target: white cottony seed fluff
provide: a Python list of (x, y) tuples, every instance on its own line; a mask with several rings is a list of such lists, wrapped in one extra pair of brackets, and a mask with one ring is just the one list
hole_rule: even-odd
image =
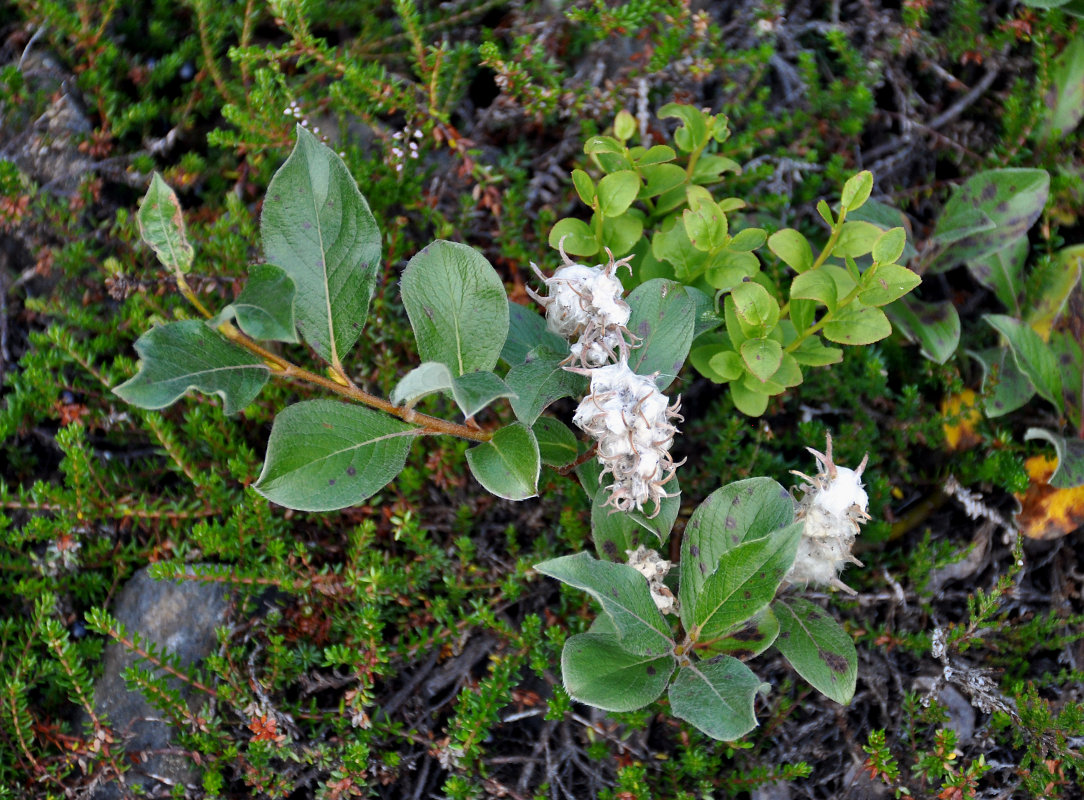
[(868, 455), (855, 470), (833, 464), (832, 455), (832, 442), (829, 434), (825, 453), (807, 448), (818, 460), (817, 476), (811, 477), (796, 471), (792, 471), (807, 482), (803, 487), (804, 495), (798, 506), (796, 518), (804, 523), (802, 536), (794, 563), (785, 578), (793, 583), (829, 585), (854, 595), (854, 591), (837, 577), (847, 563), (862, 565), (851, 552), (860, 524), (870, 519), (868, 512), (868, 496), (861, 484), (861, 476), (867, 462)]

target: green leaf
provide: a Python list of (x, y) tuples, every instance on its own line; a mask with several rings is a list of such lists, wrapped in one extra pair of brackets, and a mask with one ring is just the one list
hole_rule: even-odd
[(520, 423), (514, 423), (496, 431), (491, 439), (468, 450), (466, 456), (469, 468), (476, 479), (489, 492), (505, 499), (517, 501), (536, 496), (541, 463), (539, 448), (531, 429)]
[(823, 269), (819, 269), (805, 272), (795, 277), (791, 285), (790, 293), (792, 300), (802, 299), (816, 301), (826, 306), (829, 311), (834, 311), (837, 304), (837, 285), (830, 273)]
[(401, 277), (402, 298), (417, 340), (419, 353), (424, 361), (438, 361), (448, 366), (454, 377), (470, 372), (491, 370), (497, 363), (509, 330), (509, 308), (503, 283), (485, 257), (471, 247), (458, 243), (440, 240), (427, 246), (410, 259)]
[(694, 166), (691, 179), (694, 184), (711, 184), (718, 183), (723, 172), (733, 172), (738, 175), (741, 171), (740, 164), (732, 159), (727, 157), (709, 154), (702, 154)]
[(270, 501), (285, 507), (305, 511), (329, 511), (357, 505), (380, 490), (402, 471), (407, 454), (418, 429), (389, 416), (365, 407), (324, 399), (299, 402), (286, 408), (276, 416), (268, 442), (263, 470), (254, 488)]
[(1070, 439), (1056, 434), (1048, 430), (1036, 428), (1029, 428), (1025, 433), (1025, 440), (1043, 439), (1051, 443), (1055, 448), (1058, 461), (1057, 466), (1048, 480), (1050, 486), (1060, 489), (1070, 489), (1084, 484), (1084, 440), (1077, 438)]
[(697, 108), (689, 105), (674, 103), (668, 103), (658, 110), (657, 116), (661, 119), (676, 117), (682, 120), (683, 126), (676, 131), (674, 137), (675, 142), (683, 152), (690, 152), (703, 146), (710, 137), (705, 114)]
[(512, 407), (518, 420), (527, 425), (532, 425), (546, 407), (557, 399), (568, 396), (578, 397), (586, 392), (588, 381), (586, 377), (565, 370), (561, 365), (567, 356), (555, 353), (545, 348), (537, 348), (528, 355), (525, 363), (512, 367), (505, 377), (506, 383), (516, 395), (512, 400)]
[(910, 340), (919, 344), (923, 355), (927, 358), (939, 364), (944, 364), (956, 351), (960, 337), (960, 320), (952, 302), (926, 303), (909, 296), (905, 296), (889, 306), (888, 310), (896, 327)]
[(674, 715), (688, 722), (712, 738), (723, 741), (732, 741), (740, 738), (757, 726), (753, 705), (756, 693), (770, 690), (770, 685), (761, 682), (745, 664), (730, 656), (719, 656), (711, 660), (680, 667), (669, 690), (670, 705)]
[(983, 375), (981, 387), (983, 396), (983, 411), (989, 418), (995, 418), (1012, 412), (1026, 404), (1035, 394), (1035, 388), (1025, 374), (1016, 367), (1015, 360), (1008, 348), (996, 347), (978, 351), (966, 351), (981, 364)]
[(600, 492), (592, 502), (591, 515), (591, 533), (596, 552), (601, 560), (625, 564), (628, 551), (634, 550), (641, 542), (653, 547), (658, 545), (654, 542), (647, 542), (642, 530), (627, 514), (613, 510), (612, 506), (605, 505), (607, 492)]
[(399, 381), (389, 398), (393, 404), (412, 407), (423, 397), (433, 393), (451, 391), (453, 377), (449, 369), (443, 363), (430, 361), (422, 364), (412, 370)]
[(683, 211), (683, 223), (688, 237), (693, 246), (700, 251), (708, 252), (719, 249), (726, 243), (728, 230), (726, 216), (720, 211), (715, 203), (710, 201), (701, 201), (695, 210), (690, 208)]
[(620, 640), (614, 635), (595, 633), (586, 633), (573, 636), (566, 641), (562, 651), (562, 675), (566, 691), (572, 699), (610, 712), (631, 711), (644, 707), (658, 698), (666, 688), (675, 666), (675, 658), (668, 654), (656, 657), (631, 653), (624, 649)]
[(747, 228), (737, 232), (728, 245), (728, 249), (738, 252), (750, 252), (759, 248), (764, 245), (767, 239), (766, 232), (760, 228)]
[(618, 258), (630, 252), (642, 238), (644, 225), (642, 212), (632, 207), (623, 214), (613, 217), (604, 217), (602, 225), (602, 246), (609, 248), (613, 255)]
[(697, 599), (707, 578), (716, 571), (723, 556), (744, 542), (763, 538), (775, 531), (792, 523), (794, 518), (794, 502), (787, 490), (770, 478), (758, 477), (731, 483), (715, 491), (696, 508), (686, 526), (681, 546), (679, 594), (682, 621), (687, 630), (693, 626)]
[(813, 325), (816, 315), (816, 302), (808, 299), (800, 299), (792, 297), (789, 309), (789, 315), (796, 332), (803, 332)]
[(722, 654), (729, 655), (746, 661), (760, 654), (773, 644), (779, 632), (779, 623), (769, 605), (765, 607), (727, 636), (708, 644), (703, 641), (697, 642), (696, 649), (704, 658)]
[(752, 253), (735, 251), (728, 247), (713, 256), (707, 266), (704, 276), (706, 281), (714, 288), (720, 291), (728, 292), (744, 281), (755, 276), (759, 272), (760, 264), (757, 256)]
[(640, 172), (645, 182), (644, 186), (639, 190), (638, 199), (647, 199), (661, 195), (684, 185), (687, 179), (687, 175), (684, 169), (677, 164), (659, 164), (647, 165), (640, 167)]
[(549, 246), (555, 249), (563, 248), (568, 254), (576, 256), (589, 256), (597, 254), (601, 247), (593, 232), (585, 221), (575, 218), (563, 218), (556, 223), (551, 230), (548, 239)]
[(232, 344), (200, 320), (186, 320), (157, 326), (144, 333), (134, 345), (141, 360), (140, 369), (135, 376), (112, 390), (128, 403), (147, 409), (159, 409), (168, 406), (191, 388), (206, 394), (218, 394), (223, 400), (224, 412), (234, 414), (253, 401), (268, 379), (270, 370), (260, 358)]
[(297, 125), (297, 142), (290, 156), (274, 175), (266, 192), (261, 219), (261, 233), (266, 260), (286, 271), (296, 287), (295, 311), (298, 330), (321, 358), (338, 367), (361, 334), (381, 266), (381, 235), (374, 216), (341, 158), (301, 125)]
[(1073, 131), (1084, 116), (1084, 38), (1078, 34), (1073, 37), (1058, 56), (1051, 72), (1052, 88), (1044, 98), (1047, 108), (1038, 129), (1040, 139), (1049, 140), (1059, 131), (1062, 139)]
[(765, 412), (771, 395), (766, 391), (760, 391), (749, 388), (739, 381), (727, 384), (736, 408), (742, 413), (751, 417), (759, 417)]
[(786, 573), (794, 562), (804, 523), (798, 521), (763, 538), (744, 542), (722, 554), (717, 568), (704, 582), (697, 597), (693, 620), (696, 627), (691, 629), (691, 634), (698, 641), (710, 642), (731, 634), (763, 608), (773, 599)]
[(1006, 315), (984, 314), (983, 319), (1007, 339), (1015, 360), (1016, 366), (1027, 376), (1041, 397), (1054, 405), (1060, 414), (1064, 413), (1064, 399), (1062, 393), (1062, 378), (1056, 359), (1052, 350), (1031, 327), (1020, 321)]
[(921, 283), (921, 278), (909, 269), (895, 264), (887, 263), (880, 263), (869, 268), (863, 276), (862, 284), (865, 288), (858, 293), (858, 299), (864, 304), (870, 306), (883, 306), (907, 294)]
[(809, 336), (791, 354), (799, 364), (807, 366), (825, 366), (841, 362), (844, 353), (840, 348), (826, 347), (817, 336)]
[(812, 267), (814, 260), (811, 247), (806, 237), (794, 229), (786, 228), (773, 233), (767, 240), (769, 250), (798, 273), (804, 273)]
[(500, 358), (511, 366), (515, 366), (525, 362), (531, 350), (539, 347), (548, 349), (556, 353), (563, 353), (563, 357), (567, 357), (569, 348), (565, 338), (548, 331), (546, 319), (534, 310), (509, 300), (509, 332), (502, 349)]
[[(918, 253), (910, 240), (910, 220), (903, 212), (889, 205), (873, 200), (869, 200), (859, 209), (850, 211), (847, 216), (852, 220), (861, 220), (873, 223), (887, 232), (900, 226), (904, 230), (905, 238), (904, 248), (902, 252), (902, 259), (904, 263), (908, 262)], [(900, 260), (897, 256), (893, 261)]]
[(142, 240), (153, 249), (159, 261), (168, 269), (177, 273), (188, 273), (195, 255), (193, 249), (186, 239), (183, 213), (176, 195), (156, 171), (152, 177), (151, 183), (137, 213), (137, 219)]
[(660, 390), (665, 390), (678, 374), (688, 354), (692, 341), (696, 318), (697, 303), (685, 286), (662, 279), (653, 279), (640, 285), (625, 298), (632, 310), (627, 328), (642, 341), (630, 354), (629, 365), (638, 375), (649, 375), (659, 372), (656, 382)]
[(849, 257), (856, 258), (870, 253), (884, 232), (877, 226), (868, 222), (855, 220), (844, 222), (839, 235), (832, 249), (832, 256), (842, 258)]
[(783, 357), (783, 352), (781, 344), (773, 339), (763, 338), (751, 338), (742, 343), (740, 350), (742, 359), (747, 368), (761, 381), (765, 381), (772, 377), (779, 368)]
[(708, 368), (718, 382), (723, 383), (738, 380), (742, 375), (744, 371), (742, 356), (729, 348), (720, 351), (716, 347), (712, 347), (713, 352), (708, 359)]
[(1024, 316), (1024, 321), (1045, 339), (1050, 338), (1052, 328), (1065, 309), (1071, 295), (1078, 284), (1084, 263), (1084, 244), (1064, 248), (1057, 253), (1057, 269), (1040, 271), (1040, 282), (1033, 282), (1029, 287), (1029, 304)]
[(867, 170), (863, 170), (846, 181), (841, 193), (841, 207), (849, 211), (858, 209), (867, 201), (871, 193), (873, 185), (873, 174)]
[(215, 328), (234, 318), (243, 332), (255, 339), (294, 343), (298, 341), (294, 317), (295, 286), (285, 271), (272, 265), (260, 264), (253, 267), (243, 290), (235, 301), (221, 310), (215, 318), (206, 322), (210, 327)]
[[(676, 154), (672, 147), (664, 145), (655, 145), (641, 153), (634, 155), (633, 160), (637, 166), (642, 167), (661, 164), (672, 161), (676, 158)], [(640, 174), (647, 175), (642, 169)]]
[(694, 328), (694, 340), (706, 333), (713, 330), (721, 325), (723, 321), (722, 317), (716, 310), (716, 304), (714, 298), (706, 293), (694, 287), (686, 286), (686, 291), (693, 300), (696, 307), (696, 320)]
[(894, 263), (902, 256), (907, 243), (906, 231), (901, 227), (896, 227), (884, 231), (873, 246), (871, 254), (875, 263), (882, 264)]
[(927, 263), (928, 272), (942, 272), (958, 264), (981, 258), (1001, 250), (1025, 234), (1040, 215), (1048, 197), (1050, 180), (1045, 169), (992, 169), (974, 175), (957, 188), (946, 204), (936, 223), (930, 242), (932, 254)]
[(604, 217), (615, 217), (624, 213), (636, 198), (641, 186), (639, 175), (635, 172), (630, 170), (621, 170), (602, 177), (598, 185), (597, 192), (599, 208)]
[(603, 153), (614, 154), (624, 156), (626, 148), (621, 142), (611, 136), (591, 136), (585, 143), (584, 149), (584, 153), (589, 155)]
[(671, 653), (674, 646), (672, 632), (651, 597), (646, 578), (634, 568), (628, 565), (596, 560), (584, 551), (576, 554), (549, 560), (535, 566), (536, 570), (576, 588), (586, 591), (599, 603), (614, 625), (622, 648), (627, 652), (655, 657)]
[(863, 345), (878, 341), (890, 335), (892, 331), (892, 326), (884, 312), (878, 308), (865, 306), (855, 302), (838, 312), (832, 320), (825, 325), (821, 332), (827, 340), (847, 345)]
[(684, 226), (676, 216), (663, 224), (662, 228), (652, 236), (651, 245), (652, 253), (656, 259), (673, 264), (675, 274), (678, 279), (687, 283), (694, 281), (703, 271), (708, 261), (708, 254), (698, 250), (690, 242)]
[(588, 173), (581, 169), (574, 169), (571, 174), (572, 181), (579, 197), (582, 202), (589, 207), (593, 207), (597, 195), (595, 186)]
[(532, 430), (538, 443), (540, 455), (542, 463), (555, 468), (560, 468), (572, 463), (579, 455), (578, 444), (575, 434), (563, 423), (553, 417), (541, 416), (532, 424)]
[(629, 111), (623, 109), (616, 114), (614, 121), (614, 132), (616, 137), (623, 142), (631, 138), (637, 131), (638, 127), (636, 119)]
[(478, 371), (465, 374), (453, 379), (452, 388), (453, 398), (465, 417), (471, 418), (495, 400), (499, 398), (516, 398), (516, 393), (494, 373), (486, 371)]
[(1021, 301), (1024, 290), (1024, 267), (1030, 244), (1027, 236), (1021, 236), (1000, 250), (968, 261), (966, 266), (969, 273), (976, 281), (993, 291), (1001, 303), (1016, 317), (1022, 317)]
[(764, 336), (773, 329), (779, 320), (780, 310), (775, 298), (759, 283), (748, 281), (734, 288), (730, 295), (734, 302), (734, 309), (740, 319), (744, 324), (743, 330), (747, 336)]
[(794, 668), (808, 683), (831, 699), (844, 705), (849, 703), (854, 693), (857, 674), (857, 656), (852, 639), (830, 615), (810, 602), (799, 598), (776, 601), (772, 607), (780, 625), (780, 632), (774, 644)]
[(652, 533), (657, 540), (657, 545), (665, 544), (668, 539), (679, 513), (681, 503), (680, 486), (676, 475), (666, 486), (669, 495), (662, 499), (657, 514), (654, 506), (646, 506), (644, 511), (633, 510), (626, 513), (630, 519), (644, 529)]

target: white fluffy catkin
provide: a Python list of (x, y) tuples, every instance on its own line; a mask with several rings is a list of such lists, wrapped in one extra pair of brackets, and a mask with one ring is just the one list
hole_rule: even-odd
[(832, 442), (829, 434), (825, 454), (807, 447), (818, 461), (818, 472), (813, 478), (797, 471), (791, 471), (805, 480), (804, 494), (798, 505), (796, 519), (805, 523), (794, 563), (785, 578), (792, 583), (829, 585), (851, 594), (856, 593), (837, 577), (847, 563), (863, 566), (851, 553), (860, 524), (870, 519), (868, 512), (868, 495), (862, 487), (861, 476), (868, 459), (868, 454), (855, 470), (836, 465), (832, 459)]

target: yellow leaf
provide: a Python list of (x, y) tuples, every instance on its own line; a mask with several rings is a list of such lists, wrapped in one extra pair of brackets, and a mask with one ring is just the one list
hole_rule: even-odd
[(982, 438), (974, 428), (982, 420), (982, 413), (976, 408), (977, 394), (969, 389), (964, 389), (961, 393), (943, 398), (941, 405), (941, 413), (944, 419), (943, 428), (946, 444), (949, 450), (966, 450), (980, 443)]
[(1015, 494), (1021, 505), (1021, 510), (1016, 516), (1016, 524), (1026, 536), (1033, 539), (1052, 540), (1064, 536), (1084, 524), (1084, 485), (1068, 489), (1058, 489), (1051, 486), (1047, 482), (1057, 466), (1057, 460), (1040, 455), (1027, 459), (1025, 465), (1031, 482), (1025, 494)]

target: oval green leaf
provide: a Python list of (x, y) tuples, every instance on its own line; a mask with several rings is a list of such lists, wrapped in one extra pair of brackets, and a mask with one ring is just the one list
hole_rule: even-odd
[(520, 423), (514, 423), (497, 431), (491, 440), (468, 450), (466, 455), (468, 464), (473, 475), (485, 489), (495, 495), (510, 500), (522, 500), (536, 495), (541, 463), (538, 444), (530, 428)]
[(497, 363), (509, 329), (509, 310), (504, 286), (496, 272), (481, 253), (463, 244), (440, 240), (425, 247), (408, 262), (401, 279), (402, 296), (415, 336), (422, 360), (443, 362), (456, 377), (470, 372), (491, 370)]
[(852, 639), (829, 614), (812, 603), (798, 597), (774, 602), (772, 607), (781, 627), (774, 644), (800, 675), (815, 688), (831, 699), (846, 706), (854, 695), (857, 673), (857, 654)]
[(361, 334), (381, 264), (381, 235), (374, 216), (341, 158), (306, 129), (298, 124), (296, 148), (271, 180), (264, 202), (261, 220), (261, 234), (266, 260), (284, 270), (296, 286), (295, 312), (298, 330), (320, 357), (337, 367)]
[(402, 471), (407, 454), (418, 429), (392, 417), (365, 407), (324, 399), (296, 403), (276, 415), (269, 439), (263, 470), (254, 488), (269, 500), (287, 508), (306, 511), (329, 511), (357, 505), (381, 489)]
[(183, 213), (176, 195), (156, 171), (147, 192), (140, 205), (137, 216), (141, 239), (153, 249), (160, 262), (169, 269), (178, 273), (188, 273), (194, 257), (193, 249), (186, 239)]
[(128, 403), (147, 409), (159, 409), (168, 406), (190, 389), (221, 396), (225, 413), (232, 415), (252, 402), (267, 381), (270, 370), (260, 358), (232, 344), (200, 320), (187, 320), (157, 326), (144, 333), (134, 345), (141, 360), (140, 368), (136, 375), (112, 390)]
[(719, 656), (711, 660), (680, 667), (669, 690), (669, 699), (674, 715), (685, 720), (712, 738), (723, 741), (731, 741), (740, 738), (757, 726), (753, 705), (756, 694), (770, 689), (769, 685), (761, 682), (745, 664), (730, 656)]
[(668, 654), (656, 657), (631, 653), (623, 649), (617, 636), (600, 633), (585, 633), (570, 637), (565, 643), (562, 653), (562, 676), (566, 690), (573, 699), (607, 711), (617, 712), (638, 710), (656, 700), (664, 691), (675, 667), (675, 658)]

